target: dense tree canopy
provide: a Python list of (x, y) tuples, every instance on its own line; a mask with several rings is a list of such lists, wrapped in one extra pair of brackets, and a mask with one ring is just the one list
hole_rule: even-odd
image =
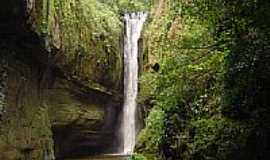
[(201, 160), (205, 159), (238, 160), (249, 160), (266, 159), (269, 155), (269, 126), (270, 122), (269, 115), (269, 101), (267, 97), (269, 93), (270, 64), (269, 43), (269, 15), (270, 3), (265, 0), (230, 1), (226, 0), (197, 0), (189, 1), (185, 0), (173, 1), (160, 1), (155, 7), (150, 24), (147, 25), (145, 36), (147, 40), (145, 44), (149, 65), (159, 62), (161, 70), (157, 72), (150, 69), (141, 78), (141, 91), (139, 99), (141, 104), (148, 112), (146, 120), (146, 126), (139, 136), (139, 143), (137, 147), (137, 151), (144, 154), (148, 159), (166, 159)]

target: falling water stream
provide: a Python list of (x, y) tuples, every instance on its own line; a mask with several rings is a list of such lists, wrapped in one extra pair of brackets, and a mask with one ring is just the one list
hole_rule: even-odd
[(127, 14), (124, 16), (125, 26), (126, 30), (124, 40), (124, 100), (123, 111), (122, 128), (121, 126), (122, 134), (123, 154), (132, 154), (135, 146), (136, 136), (136, 100), (138, 89), (138, 68), (139, 70), (138, 61), (138, 41), (141, 35), (142, 28), (145, 21), (147, 17), (147, 14), (142, 12)]

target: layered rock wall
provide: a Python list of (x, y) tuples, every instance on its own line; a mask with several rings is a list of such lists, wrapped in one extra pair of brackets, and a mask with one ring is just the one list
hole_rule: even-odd
[(103, 152), (108, 149), (112, 143), (121, 103), (122, 57), (120, 45), (121, 25), (118, 15), (112, 11), (104, 4), (94, 0), (70, 0), (66, 1), (40, 0), (33, 0), (0, 2), (0, 20), (7, 22), (0, 24), (0, 100), (0, 159), (7, 160), (23, 159), (32, 160), (45, 160), (60, 159)]

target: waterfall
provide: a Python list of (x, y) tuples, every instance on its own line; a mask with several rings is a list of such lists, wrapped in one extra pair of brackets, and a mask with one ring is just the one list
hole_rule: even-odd
[(138, 89), (138, 68), (139, 70), (138, 63), (138, 41), (141, 35), (142, 28), (145, 21), (147, 17), (147, 13), (139, 12), (137, 13), (127, 14), (124, 16), (125, 26), (126, 30), (124, 40), (124, 100), (123, 111), (122, 128), (121, 126), (122, 132), (123, 154), (129, 154), (133, 153), (133, 150), (135, 146), (136, 136), (136, 101)]

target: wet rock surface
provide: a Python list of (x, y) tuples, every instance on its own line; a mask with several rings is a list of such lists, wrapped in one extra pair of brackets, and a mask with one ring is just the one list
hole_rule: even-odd
[(56, 155), (60, 155), (60, 157), (66, 157), (80, 155), (85, 155), (102, 152), (109, 148), (112, 144), (114, 137), (114, 132), (117, 122), (118, 113), (120, 112), (120, 105), (119, 101), (115, 100), (113, 96), (100, 92), (92, 90), (84, 90), (66, 80), (57, 79), (53, 87), (48, 90), (48, 103), (50, 114), (55, 143)]

